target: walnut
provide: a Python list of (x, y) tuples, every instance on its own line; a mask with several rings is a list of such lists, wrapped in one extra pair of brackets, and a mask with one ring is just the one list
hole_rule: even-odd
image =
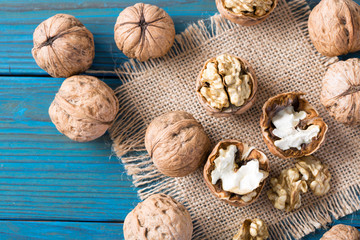
[(360, 240), (360, 234), (358, 230), (354, 227), (346, 225), (340, 224), (333, 226), (330, 230), (326, 232), (320, 240)]
[(257, 80), (253, 70), (248, 62), (238, 57), (228, 54), (222, 54), (222, 55), (212, 58), (205, 62), (204, 66), (199, 75), (196, 82), (196, 92), (199, 102), (206, 109), (207, 114), (218, 117), (226, 117), (235, 114), (241, 114), (250, 108), (254, 103), (256, 99), (257, 85)]
[(265, 240), (269, 238), (268, 228), (267, 225), (263, 220), (255, 218), (256, 219), (247, 219), (243, 222), (241, 227), (234, 237), (233, 236), (233, 240)]
[(354, 58), (344, 61), (340, 61), (330, 66), (325, 75), (322, 82), (322, 88), (320, 100), (331, 116), (335, 118), (335, 120), (348, 125), (360, 125), (360, 74), (359, 76), (360, 68), (360, 60)]
[(156, 194), (149, 197), (144, 201), (138, 204), (125, 218), (123, 229), (125, 240), (150, 240), (157, 239), (180, 240), (190, 240), (192, 236), (193, 226), (190, 215), (184, 206), (165, 194)]
[(228, 139), (219, 142), (210, 154), (204, 168), (203, 174), (206, 184), (214, 195), (225, 202), (238, 207), (247, 205), (255, 201), (259, 196), (269, 174), (270, 168), (268, 159), (264, 153), (239, 141)]
[(327, 129), (327, 125), (312, 106), (306, 100), (301, 98), (305, 93), (290, 92), (277, 95), (271, 98), (264, 104), (260, 124), (264, 140), (270, 151), (270, 152), (279, 157), (285, 159), (294, 157), (295, 158), (309, 155), (315, 152), (320, 146), (324, 140)]
[(300, 207), (301, 205), (301, 193), (306, 193), (309, 187), (316, 196), (321, 196), (327, 193), (330, 188), (330, 183), (331, 176), (326, 166), (321, 163), (315, 156), (307, 156), (302, 158), (294, 165), (297, 167), (282, 170), (280, 177), (270, 179), (271, 188), (268, 192), (268, 197), (273, 204), (275, 208), (282, 210), (291, 211)]
[(145, 61), (151, 58), (157, 58), (165, 55), (173, 45), (175, 37), (175, 29), (174, 24), (170, 16), (162, 9), (153, 5), (141, 3), (138, 3), (133, 6), (125, 8), (118, 16), (114, 29), (114, 36), (117, 46), (124, 54), (130, 58), (135, 58), (141, 61)]
[(308, 188), (306, 181), (302, 180), (300, 172), (297, 168), (292, 168), (283, 170), (278, 178), (271, 178), (270, 182), (271, 188), (268, 192), (268, 197), (273, 204), (275, 208), (282, 210), (291, 211), (300, 207), (301, 205), (301, 193), (307, 192)]
[(158, 117), (153, 120), (148, 127), (145, 136), (145, 146), (149, 154), (158, 170), (167, 176), (176, 177), (186, 176), (196, 170), (205, 160), (210, 150), (211, 145), (209, 139), (200, 123), (195, 120), (191, 114), (181, 111), (175, 111), (173, 112), (169, 112)]
[(81, 75), (76, 75), (64, 80), (49, 109), (49, 114), (52, 121), (60, 132), (75, 141), (84, 142), (93, 140), (103, 135), (112, 123), (116, 116), (119, 109), (119, 105), (118, 100), (111, 88), (97, 78), (96, 77)]
[(269, 17), (270, 13), (273, 11), (277, 4), (278, 0), (215, 0), (217, 8), (221, 15), (227, 19), (233, 22), (241, 25), (248, 26), (254, 25), (262, 22)]
[(32, 54), (37, 64), (53, 77), (68, 77), (86, 71), (92, 64), (95, 54), (93, 35), (91, 33), (79, 20), (72, 16), (67, 14), (57, 14), (54, 16), (49, 18), (41, 23), (35, 30), (33, 34), (33, 42), (34, 46), (32, 50)]
[(302, 175), (302, 179), (306, 181), (313, 194), (317, 196), (321, 196), (326, 194), (330, 189), (330, 183), (331, 175), (328, 170), (327, 166), (323, 165), (316, 157), (312, 156), (306, 156), (299, 159), (299, 161), (295, 164), (297, 169), (299, 170)]
[(360, 6), (355, 2), (351, 0), (322, 0), (311, 12), (308, 22), (309, 35), (316, 49), (322, 54), (331, 57), (346, 54), (350, 52), (355, 52), (360, 50)]

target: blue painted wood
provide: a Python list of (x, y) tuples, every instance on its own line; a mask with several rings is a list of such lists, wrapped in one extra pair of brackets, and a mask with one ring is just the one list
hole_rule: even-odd
[[(0, 239), (122, 239), (122, 222), (127, 214), (139, 201), (132, 186), (130, 177), (126, 175), (124, 168), (111, 153), (111, 142), (107, 135), (91, 143), (76, 143), (59, 134), (49, 119), (47, 110), (63, 79), (48, 78), (46, 73), (37, 66), (31, 55), (32, 41), (32, 32), (40, 22), (57, 13), (69, 13), (79, 18), (94, 35), (95, 40), (96, 56), (91, 70), (111, 70), (128, 59), (117, 48), (113, 39), (113, 26), (120, 11), (126, 7), (135, 4), (135, 0), (122, 1), (116, 0), (75, 0), (40, 0), (32, 1), (22, 0), (12, 1), (0, 0), (0, 181)], [(181, 0), (177, 1), (155, 0), (148, 3), (155, 4), (165, 9), (173, 19), (178, 33), (183, 31), (189, 24), (201, 19), (207, 18), (217, 12), (214, 0)], [(342, 223), (360, 227), (360, 211), (333, 223)], [(115, 78), (104, 77), (110, 74), (99, 74), (97, 75), (113, 88), (119, 86), (119, 81)], [(319, 230), (303, 239), (310, 240), (319, 239), (325, 230)], [(310, 6), (315, 6), (319, 0), (309, 0)], [(360, 57), (356, 53), (345, 57)], [(13, 77), (5, 75), (24, 75), (24, 77)], [(42, 220), (53, 220), (46, 223)]]

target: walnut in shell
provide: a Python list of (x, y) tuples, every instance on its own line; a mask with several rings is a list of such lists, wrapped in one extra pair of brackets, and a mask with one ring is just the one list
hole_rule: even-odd
[(196, 81), (196, 94), (199, 101), (209, 115), (217, 117), (227, 117), (236, 114), (241, 114), (250, 108), (254, 103), (256, 99), (257, 87), (257, 80), (254, 71), (248, 62), (236, 56), (228, 54), (222, 54), (222, 55), (212, 58), (206, 61)]
[(267, 19), (272, 11), (273, 11), (277, 4), (278, 0), (215, 0), (217, 8), (221, 15), (227, 19), (235, 23), (245, 26), (249, 26), (257, 24), (262, 22)]
[(92, 64), (95, 54), (93, 35), (79, 20), (72, 16), (67, 14), (57, 14), (42, 22), (35, 30), (33, 36), (33, 42), (34, 46), (32, 50), (32, 54), (37, 64), (53, 77), (68, 77), (86, 71)]
[(268, 159), (264, 153), (239, 141), (230, 139), (221, 141), (215, 146), (212, 152), (211, 152), (205, 165), (203, 173), (206, 184), (214, 195), (225, 202), (238, 207), (247, 205), (255, 201), (258, 197), (265, 183), (269, 173), (270, 168)]
[(355, 52), (360, 50), (360, 6), (355, 2), (351, 0), (322, 0), (311, 12), (308, 22), (309, 35), (316, 49), (322, 54), (331, 57), (346, 54), (350, 52)]
[(145, 61), (151, 58), (157, 58), (165, 55), (173, 45), (175, 37), (175, 29), (174, 24), (170, 16), (162, 9), (153, 5), (141, 3), (138, 3), (133, 6), (125, 8), (118, 17), (114, 29), (114, 36), (117, 46), (124, 54), (130, 58), (135, 58), (141, 61)]
[(191, 114), (181, 111), (176, 111), (172, 112), (169, 112), (158, 117), (153, 120), (148, 127), (145, 136), (145, 147), (158, 170), (167, 176), (176, 177), (186, 176), (194, 171), (205, 161), (211, 146), (210, 141), (203, 128), (199, 122), (195, 120)]
[(64, 81), (49, 108), (49, 114), (52, 121), (58, 130), (59, 131), (71, 139), (80, 142), (85, 142), (93, 140), (103, 135), (112, 123), (116, 116), (119, 109), (119, 103), (114, 91), (103, 82), (96, 77), (81, 75), (76, 75), (69, 78)]
[(312, 106), (304, 99), (302, 97), (305, 93), (288, 92), (272, 97), (264, 104), (260, 121), (263, 138), (271, 153), (283, 159), (292, 158), (296, 158), (309, 155), (315, 152), (321, 145), (325, 138), (325, 134), (327, 131), (327, 125)]
[(307, 156), (301, 158), (295, 165), (297, 167), (282, 170), (281, 174), (276, 178), (271, 178), (270, 182), (271, 188), (268, 192), (268, 197), (276, 209), (285, 210), (288, 212), (297, 209), (301, 206), (301, 193), (306, 193), (310, 187), (315, 196), (320, 196), (324, 195), (330, 190), (330, 184), (329, 184), (331, 177), (327, 167), (323, 164), (315, 156)]
[(262, 220), (257, 218), (253, 219), (247, 219), (243, 222), (241, 227), (234, 237), (233, 236), (233, 240), (265, 240), (269, 238), (268, 228), (266, 223)]
[(320, 240), (360, 240), (360, 234), (358, 230), (354, 227), (346, 225), (340, 224), (333, 226), (330, 230), (325, 233)]
[(340, 61), (330, 66), (327, 71), (322, 81), (321, 102), (332, 117), (339, 122), (349, 125), (360, 125), (360, 59), (353, 58), (345, 61)]
[(190, 215), (184, 206), (165, 194), (156, 194), (149, 197), (144, 201), (140, 203), (126, 216), (123, 228), (125, 240), (153, 240), (157, 239), (180, 240), (190, 240), (192, 235), (193, 227)]

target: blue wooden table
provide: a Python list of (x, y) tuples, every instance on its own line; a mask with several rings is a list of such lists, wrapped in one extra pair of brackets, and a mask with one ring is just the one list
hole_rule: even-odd
[[(59, 133), (51, 122), (47, 112), (56, 92), (64, 79), (52, 78), (37, 66), (31, 55), (32, 41), (32, 34), (36, 26), (45, 19), (57, 13), (66, 13), (76, 16), (94, 34), (96, 54), (92, 70), (103, 70), (111, 72), (92, 73), (114, 88), (121, 84), (111, 70), (128, 59), (117, 48), (113, 39), (113, 27), (119, 12), (126, 7), (135, 4), (134, 0), (123, 1), (119, 0), (81, 0), (77, 1), (69, 0), (0, 0), (0, 215), (0, 239), (122, 239), (122, 226), (125, 216), (139, 201), (130, 179), (118, 159), (111, 153), (111, 142), (108, 135), (90, 143), (74, 143)], [(192, 22), (209, 17), (217, 12), (214, 0), (182, 0), (176, 1), (154, 0), (150, 2), (165, 9), (174, 20), (177, 33), (181, 32)], [(342, 223), (360, 227), (360, 211), (333, 223)], [(325, 230), (319, 230), (303, 239), (311, 240), (320, 238)], [(314, 6), (318, 0), (312, 0), (309, 5)], [(350, 56), (360, 56), (360, 54), (354, 54)]]

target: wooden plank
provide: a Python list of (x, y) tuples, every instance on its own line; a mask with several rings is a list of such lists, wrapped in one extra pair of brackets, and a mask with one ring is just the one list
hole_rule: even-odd
[[(11, 240), (15, 239), (19, 240), (38, 239), (48, 240), (61, 239), (72, 239), (103, 240), (122, 239), (123, 235), (123, 224), (120, 222), (116, 223), (98, 222), (66, 222), (58, 221), (60, 222), (38, 221), (6, 221), (2, 220), (0, 223), (0, 237), (4, 240)], [(360, 215), (356, 215), (352, 218), (349, 216), (336, 221), (328, 227), (330, 227), (339, 223), (349, 224), (355, 226), (359, 229), (360, 225)], [(320, 229), (302, 239), (304, 240), (317, 240), (328, 230)]]
[(37, 240), (54, 239), (58, 240), (63, 239), (76, 239), (99, 240), (117, 240), (122, 238), (123, 232), (123, 223), (110, 223), (88, 222), (53, 222), (31, 221), (0, 221), (0, 236), (2, 240)]
[[(131, 180), (118, 160), (111, 154), (111, 140), (106, 136), (89, 143), (77, 143), (70, 140), (58, 132), (50, 120), (47, 112), (48, 108), (63, 80), (46, 77), (0, 77), (0, 202), (0, 219), (54, 219), (104, 221), (122, 221), (126, 215), (138, 201), (135, 189), (132, 187)], [(113, 88), (119, 85), (119, 79), (103, 79)]]
[[(79, 18), (94, 35), (96, 53), (94, 62), (91, 69), (96, 70), (112, 70), (121, 63), (128, 60), (117, 48), (113, 38), (113, 29), (118, 15), (125, 7), (133, 5), (138, 2), (134, 0), (124, 1), (111, 0), (109, 1), (87, 0), (75, 1), (66, 0), (56, 1), (56, 4), (49, 4), (49, 1), (42, 0), (34, 2), (22, 0), (16, 1), (12, 1), (0, 0), (0, 15), (2, 16), (0, 20), (0, 75), (48, 75), (44, 71), (37, 66), (31, 54), (32, 42), (32, 34), (37, 25), (47, 18), (58, 13), (66, 13), (71, 14)], [(215, 0), (195, 1), (184, 0), (178, 1), (162, 1), (158, 0), (151, 3), (165, 9), (173, 19), (176, 26), (177, 33), (181, 32), (191, 23), (203, 18), (207, 18), (216, 12)]]

